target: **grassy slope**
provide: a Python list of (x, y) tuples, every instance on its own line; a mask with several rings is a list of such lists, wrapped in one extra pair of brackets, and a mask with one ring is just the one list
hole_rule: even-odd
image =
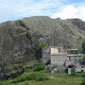
[[(42, 71), (41, 72), (37, 72), (29, 71), (29, 70), (25, 72), (25, 73), (18, 77), (14, 79), (5, 81), (0, 81), (0, 85), (80, 85), (80, 84), (82, 81), (82, 76), (81, 75), (73, 76), (65, 74), (54, 74), (46, 73)], [(30, 76), (30, 74), (36, 74), (40, 77), (39, 75), (43, 76), (44, 75), (50, 79), (47, 80), (43, 80), (39, 81), (35, 80), (37, 79), (29, 80), (25, 77)], [(16, 82), (18, 83), (13, 83)]]
[(29, 82), (30, 84), (31, 85), (80, 85), (80, 84), (82, 80), (83, 79), (79, 77), (75, 77), (69, 76), (65, 74), (54, 74), (56, 75), (52, 75), (48, 76), (51, 78), (48, 80), (43, 82), (41, 81), (37, 82), (33, 81)]

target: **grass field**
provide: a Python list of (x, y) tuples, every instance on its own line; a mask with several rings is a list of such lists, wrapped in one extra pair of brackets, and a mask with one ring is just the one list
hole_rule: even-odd
[(57, 74), (59, 73), (55, 74), (45, 73), (44, 71), (36, 72), (35, 72), (31, 70), (26, 70), (28, 71), (24, 72), (24, 74), (21, 74), (23, 75), (16, 77), (18, 78), (12, 79), (10, 81), (10, 79), (6, 81), (0, 81), (0, 85), (80, 85), (82, 81), (83, 77), (81, 76), (85, 74), (77, 74), (74, 76), (66, 74)]

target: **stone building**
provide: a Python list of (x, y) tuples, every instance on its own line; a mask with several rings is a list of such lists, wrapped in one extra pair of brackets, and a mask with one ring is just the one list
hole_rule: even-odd
[(69, 74), (71, 70), (69, 69), (72, 68), (74, 66), (75, 66), (77, 73), (78, 71), (82, 71), (82, 69), (84, 69), (83, 71), (85, 71), (84, 64), (83, 66), (81, 63), (82, 57), (83, 55), (78, 53), (78, 49), (64, 49), (63, 47), (51, 46), (47, 48), (45, 48), (43, 49), (42, 58), (44, 63), (48, 63), (46, 62), (50, 61), (50, 65), (52, 66), (56, 66), (57, 69), (61, 68), (65, 68), (62, 70), (66, 70), (67, 68)]
[(81, 66), (81, 62), (82, 58), (83, 55), (78, 53), (78, 49), (67, 49), (67, 56), (66, 65), (65, 63), (66, 67), (72, 65), (77, 66), (75, 67), (80, 67)]
[(64, 53), (64, 49), (61, 47), (57, 47), (53, 46), (55, 47), (51, 46), (50, 49), (50, 53), (51, 65), (54, 65), (63, 66), (65, 62), (67, 57), (65, 51)]

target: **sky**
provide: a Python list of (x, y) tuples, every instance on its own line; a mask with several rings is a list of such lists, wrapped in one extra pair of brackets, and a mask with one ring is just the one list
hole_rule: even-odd
[(0, 0), (0, 23), (7, 21), (8, 21), (12, 20), (11, 21), (24, 18), (26, 17), (39, 16), (48, 16), (54, 19), (59, 18), (63, 19), (76, 18), (83, 19), (81, 20), (85, 21), (85, 0)]

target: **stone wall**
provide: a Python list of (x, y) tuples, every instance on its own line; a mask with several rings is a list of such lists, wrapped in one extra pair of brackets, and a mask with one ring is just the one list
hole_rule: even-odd
[(67, 56), (65, 55), (51, 55), (51, 65), (64, 66)]
[(82, 55), (74, 54), (71, 54), (67, 55), (66, 65), (65, 63), (66, 67), (70, 65), (73, 65), (77, 67), (80, 66), (80, 65), (82, 59)]
[(42, 59), (44, 63), (47, 63), (50, 59), (50, 48), (43, 48), (42, 53)]

